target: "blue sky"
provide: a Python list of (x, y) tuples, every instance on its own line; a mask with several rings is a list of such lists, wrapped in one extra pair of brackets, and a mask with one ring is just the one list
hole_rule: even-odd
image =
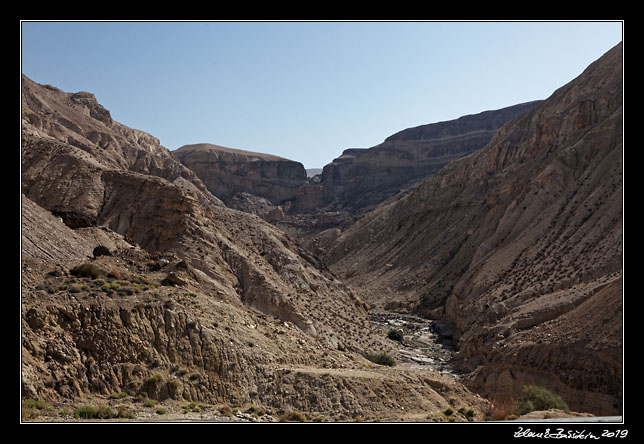
[(379, 144), (388, 136), (403, 129), (547, 97), (580, 74), (589, 65), (622, 39), (623, 23), (618, 21), (568, 22), (148, 22), (32, 22), (21, 22), (21, 71), (36, 82), (53, 85), (67, 92), (90, 91), (119, 123), (153, 134), (171, 151), (185, 144), (208, 143), (277, 155), (302, 162), (306, 168), (323, 167), (348, 148), (367, 148)]

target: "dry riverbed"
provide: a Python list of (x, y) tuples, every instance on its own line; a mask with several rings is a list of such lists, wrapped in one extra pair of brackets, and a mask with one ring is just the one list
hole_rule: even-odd
[(427, 319), (407, 314), (371, 311), (370, 316), (372, 321), (381, 328), (385, 336), (393, 331), (403, 334), (396, 339), (400, 344), (396, 357), (397, 365), (401, 365), (406, 367), (431, 369), (458, 377), (449, 364), (453, 354), (456, 350), (451, 341), (452, 331), (439, 321)]

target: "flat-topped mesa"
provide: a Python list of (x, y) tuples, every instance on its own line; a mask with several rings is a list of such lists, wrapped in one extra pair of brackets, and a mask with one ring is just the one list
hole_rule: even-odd
[(227, 203), (236, 195), (244, 192), (267, 199), (273, 204), (278, 205), (294, 198), (298, 188), (307, 182), (307, 176), (304, 166), (300, 163), (273, 155), (234, 149), (206, 143), (201, 143), (183, 146), (172, 152), (175, 158), (195, 173), (207, 187), (210, 192)]

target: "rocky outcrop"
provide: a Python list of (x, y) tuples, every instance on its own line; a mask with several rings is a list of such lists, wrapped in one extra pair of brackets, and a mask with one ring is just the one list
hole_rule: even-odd
[(299, 187), (307, 182), (306, 172), (302, 164), (276, 156), (228, 148), (210, 144), (203, 144), (186, 145), (172, 152), (176, 159), (196, 173), (207, 187), (211, 193), (227, 203), (238, 193), (248, 193), (268, 200), (274, 205), (278, 205), (288, 200), (293, 199)]
[[(93, 94), (85, 92), (67, 93), (48, 85), (38, 85), (23, 74), (22, 79), (22, 136), (25, 143), (50, 143), (55, 148), (57, 142), (74, 148), (67, 148), (72, 155), (61, 152), (59, 147), (55, 154), (67, 156), (55, 162), (51, 162), (61, 174), (60, 167), (74, 168), (81, 161), (96, 167), (122, 169), (160, 177), (172, 182), (182, 179), (203, 191), (207, 190), (193, 172), (177, 163), (166, 148), (161, 146), (158, 139), (144, 132), (127, 127), (111, 119), (110, 113), (97, 102)], [(35, 154), (23, 149), (22, 156), (31, 156), (24, 160), (31, 160)], [(72, 165), (66, 166), (74, 157), (78, 158)], [(40, 157), (46, 153), (39, 153)]]
[(269, 222), (278, 222), (284, 218), (284, 213), (281, 206), (276, 206), (266, 199), (246, 192), (241, 192), (237, 194), (227, 202), (227, 206), (248, 213), (256, 215)]
[[(150, 252), (177, 254), (214, 280), (223, 283), (222, 291), (266, 312), (293, 322), (299, 327), (324, 335), (328, 333), (328, 341), (333, 344), (353, 342), (338, 336), (332, 327), (323, 325), (311, 326), (326, 316), (315, 317), (314, 312), (331, 313), (323, 301), (327, 298), (335, 304), (347, 304), (355, 319), (368, 319), (366, 312), (355, 300), (350, 291), (316, 268), (311, 259), (281, 232), (254, 216), (229, 209), (207, 191), (198, 178), (151, 138), (127, 131), (110, 120), (96, 120), (83, 102), (79, 105), (73, 98), (77, 96), (37, 85), (25, 78), (23, 97), (22, 189), (27, 198), (62, 218), (71, 228), (104, 227)], [(110, 144), (96, 145), (83, 136), (98, 131), (112, 136)], [(51, 120), (62, 114), (73, 124), (62, 129)], [(303, 293), (316, 296), (311, 303), (297, 302)], [(345, 316), (348, 309), (338, 307)], [(80, 143), (66, 143), (73, 138)], [(91, 96), (82, 94), (91, 103)]]
[[(473, 358), (464, 358), (464, 363), (474, 370), (467, 378), (469, 386), (480, 392), (492, 394), (495, 399), (515, 398), (525, 384), (545, 387), (561, 396), (573, 410), (592, 412), (597, 415), (614, 415), (622, 410), (623, 385), (622, 360), (623, 328), (622, 281), (618, 275), (609, 275), (594, 282), (580, 285), (586, 292), (579, 298), (548, 306), (539, 300), (518, 309), (512, 314), (504, 316), (499, 324), (491, 328), (489, 334), (497, 336), (472, 340), (472, 346), (462, 355), (473, 356), (484, 350), (490, 361), (471, 366)], [(472, 330), (461, 342), (466, 343), (472, 339), (476, 330)], [(561, 291), (560, 296), (567, 295), (575, 291)]]
[(220, 201), (210, 194), (194, 173), (174, 160), (169, 151), (160, 145), (158, 139), (148, 134), (125, 126), (112, 120), (108, 111), (103, 108), (90, 93), (66, 93), (54, 87), (39, 85), (22, 75), (22, 109), (21, 185), (23, 193), (38, 204), (59, 215), (69, 225), (75, 228), (96, 225), (103, 202), (105, 187), (103, 181), (103, 171), (125, 171), (166, 181), (179, 188), (193, 192), (206, 205), (221, 205)]
[[(606, 413), (619, 411), (622, 357), (615, 333), (621, 329), (619, 309), (623, 247), (622, 228), (623, 179), (622, 174), (622, 48), (620, 44), (586, 69), (578, 78), (554, 92), (547, 100), (501, 127), (484, 149), (450, 163), (399, 200), (383, 205), (340, 234), (325, 255), (332, 268), (350, 281), (365, 301), (441, 318), (452, 323), (460, 349), (458, 357), (464, 369), (474, 373), (472, 384), (490, 394), (502, 384), (513, 388), (515, 396), (520, 385), (532, 381), (550, 382), (576, 407)], [(536, 335), (537, 329), (557, 324), (559, 342), (547, 345), (548, 337)], [(594, 324), (586, 310), (602, 310), (596, 315), (606, 321)], [(542, 342), (535, 346), (525, 339), (530, 331)], [(495, 379), (494, 372), (508, 376), (502, 383)], [(583, 367), (593, 361), (592, 371)]]
[(462, 117), (456, 120), (431, 124), (405, 130), (391, 136), (378, 146), (367, 149), (349, 149), (313, 177), (309, 177), (301, 164), (275, 156), (232, 149), (210, 144), (187, 145), (173, 151), (173, 155), (199, 177), (213, 194), (224, 201), (227, 206), (258, 215), (293, 235), (309, 243), (309, 247), (315, 250), (316, 237), (322, 230), (346, 227), (375, 206), (411, 187), (438, 170), (450, 161), (471, 153), (483, 147), (502, 124), (536, 106), (541, 101), (534, 101), (505, 108)]

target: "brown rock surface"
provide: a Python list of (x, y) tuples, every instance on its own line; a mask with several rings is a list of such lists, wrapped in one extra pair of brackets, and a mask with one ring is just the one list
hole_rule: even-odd
[(83, 237), (72, 230), (64, 224), (62, 219), (55, 216), (50, 212), (43, 209), (26, 197), (22, 195), (21, 208), (21, 252), (23, 257), (36, 258), (47, 261), (66, 261), (86, 259), (92, 254), (92, 249)]
[(434, 173), (451, 161), (471, 153), (485, 146), (491, 139), (494, 134), (504, 123), (536, 106), (541, 101), (536, 101), (462, 117), (455, 120), (430, 124), (404, 130), (389, 137), (381, 144), (368, 149), (348, 149), (340, 156), (324, 167), (319, 179), (319, 183), (301, 191), (294, 203), (294, 210), (302, 212), (328, 205), (353, 211), (371, 209), (391, 196)]
[(301, 163), (271, 155), (228, 148), (206, 143), (183, 146), (172, 152), (176, 159), (196, 173), (211, 193), (227, 203), (237, 194), (243, 192), (267, 199), (274, 205), (278, 205), (294, 197), (299, 187), (307, 182), (306, 171)]
[[(623, 188), (622, 167), (622, 48), (620, 44), (586, 69), (578, 78), (561, 88), (539, 106), (505, 124), (484, 149), (452, 162), (400, 200), (380, 206), (339, 236), (325, 255), (332, 268), (359, 290), (359, 296), (372, 305), (395, 307), (451, 321), (460, 350), (458, 357), (464, 370), (472, 372), (471, 386), (489, 395), (503, 387), (514, 392), (522, 385), (537, 381), (561, 393), (573, 410), (613, 414), (621, 409), (621, 305)], [(545, 327), (556, 330), (556, 342), (538, 332)], [(536, 335), (528, 342), (527, 334)]]
[(407, 129), (388, 137), (382, 144), (366, 149), (349, 149), (325, 167), (320, 174), (310, 179), (308, 183), (299, 187), (293, 199), (283, 205), (285, 217), (274, 223), (281, 229), (306, 243), (307, 248), (317, 253), (329, 230), (345, 229), (375, 207), (401, 198), (426, 178), (435, 173), (448, 163), (482, 148), (490, 141), (495, 132), (506, 122), (535, 107), (541, 101), (534, 101), (491, 111), (486, 111), (449, 121), (435, 123)]
[[(349, 420), (357, 416), (398, 420), (451, 405), (472, 407), (480, 420), (488, 403), (451, 378), (430, 370), (398, 369), (393, 371), (371, 363), (361, 355), (370, 352), (396, 352), (395, 347), (371, 322), (363, 302), (288, 236), (258, 217), (224, 207), (192, 172), (178, 163), (155, 138), (112, 121), (105, 109), (88, 93), (70, 94), (23, 78), (22, 209), (22, 395), (54, 403), (105, 402), (114, 393), (126, 392), (130, 398), (146, 395), (162, 402), (170, 400), (267, 406), (282, 409), (300, 409), (332, 419), (338, 415)], [(99, 245), (111, 254), (92, 254)]]

